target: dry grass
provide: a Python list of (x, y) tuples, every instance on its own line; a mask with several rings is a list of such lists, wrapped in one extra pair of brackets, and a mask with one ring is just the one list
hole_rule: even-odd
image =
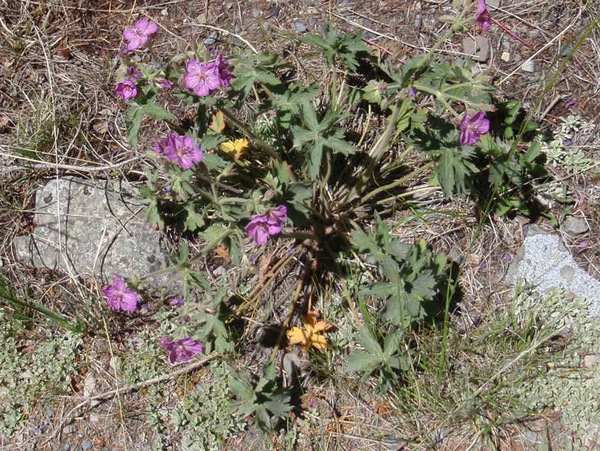
[[(139, 16), (159, 21), (162, 30), (155, 51), (169, 55), (191, 48), (214, 31), (210, 24), (230, 33), (221, 33), (219, 47), (246, 46), (236, 35), (257, 49), (286, 55), (300, 80), (325, 84), (326, 68), (314, 61), (295, 57), (305, 49), (301, 44), (282, 44), (279, 34), (293, 32), (293, 22), (302, 22), (314, 32), (322, 21), (332, 19), (343, 31), (364, 32), (374, 49), (383, 48), (402, 60), (429, 48), (449, 27), (437, 20), (450, 6), (450, 2), (424, 2), (397, 0), (365, 2), (303, 1), (286, 3), (278, 13), (267, 1), (244, 2), (136, 1), (101, 0), (90, 2), (71, 0), (29, 1), (1, 0), (0, 9), (0, 161), (12, 171), (0, 171), (0, 252), (6, 273), (18, 289), (47, 306), (71, 316), (85, 316), (85, 309), (94, 309), (98, 293), (95, 286), (48, 271), (34, 271), (15, 263), (11, 248), (12, 238), (29, 230), (35, 189), (48, 178), (73, 173), (92, 178), (116, 175), (138, 179), (154, 163), (139, 160), (118, 166), (143, 152), (135, 153), (125, 143), (122, 105), (111, 95), (115, 72), (114, 58), (122, 30)], [(306, 397), (311, 406), (297, 422), (300, 449), (468, 449), (485, 448), (482, 431), (489, 426), (482, 411), (467, 411), (463, 419), (457, 412), (465, 379), (456, 379), (457, 386), (445, 387), (445, 382), (417, 370), (403, 394), (378, 395), (370, 381), (358, 381), (345, 375), (336, 375), (321, 385), (307, 378)], [(583, 28), (600, 13), (598, 3), (567, 0), (556, 2), (546, 1), (504, 2), (494, 17), (523, 37), (536, 49), (532, 51), (498, 30), (489, 35), (492, 54), (489, 63), (478, 67), (496, 80), (502, 97), (522, 99), (526, 108), (548, 127), (563, 114), (580, 114), (596, 122), (600, 109), (597, 80), (600, 69), (600, 48), (596, 43), (597, 28), (583, 43), (553, 85), (547, 86), (566, 46), (573, 48)], [(437, 250), (465, 255), (460, 284), (463, 296), (462, 315), (455, 319), (456, 329), (467, 335), (502, 304), (490, 304), (505, 297), (505, 289), (499, 282), (506, 265), (505, 254), (514, 255), (522, 237), (519, 221), (495, 221), (479, 230), (471, 202), (452, 202), (454, 216), (431, 214), (395, 228), (394, 233), (409, 240), (424, 236)], [(135, 400), (116, 398), (95, 412), (95, 422), (86, 415), (85, 435), (113, 449), (139, 449), (137, 433), (152, 435), (144, 421), (144, 396)], [(294, 262), (278, 280), (279, 288), (258, 299), (273, 308), (253, 311), (245, 319), (252, 324), (245, 365), (258, 368), (269, 355), (253, 332), (286, 319), (303, 262)], [(95, 333), (82, 348), (80, 379), (74, 382), (74, 393), (81, 390), (87, 373), (95, 375), (98, 391), (112, 390), (119, 381), (110, 365), (112, 348), (121, 349), (124, 344), (90, 322)], [(493, 357), (457, 352), (452, 358), (472, 370), (493, 367)], [(459, 37), (445, 41), (438, 51), (442, 58), (463, 55)], [(423, 335), (417, 345), (435, 363), (436, 343), (440, 336)], [(231, 439), (231, 446), (249, 443), (267, 447), (254, 429)], [(506, 430), (497, 429), (493, 434), (498, 449), (513, 449)], [(338, 294), (326, 291), (314, 293), (314, 301), (322, 311)], [(430, 193), (430, 209), (448, 209), (449, 203)], [(75, 402), (69, 398), (58, 403), (62, 411), (55, 419), (57, 425)], [(592, 252), (582, 254), (590, 266), (598, 266), (595, 241)], [(537, 65), (533, 75), (518, 69), (530, 57)], [(571, 181), (596, 186), (593, 176), (574, 176)], [(597, 205), (589, 210), (592, 230), (597, 230)], [(150, 143), (162, 130), (152, 129), (140, 138)], [(191, 113), (184, 103), (173, 106), (179, 116)], [(285, 437), (271, 436), (272, 443), (285, 448)], [(15, 443), (32, 443), (29, 429)], [(500, 60), (502, 51), (511, 53), (512, 63)], [(565, 110), (566, 101), (572, 98), (578, 102), (571, 110)], [(328, 370), (340, 372), (340, 362), (334, 360)], [(138, 332), (145, 325), (136, 322), (129, 330)], [(444, 417), (455, 415), (456, 423), (445, 422)], [(47, 449), (59, 446), (60, 440), (55, 439)], [(43, 416), (41, 411), (32, 413), (36, 420)], [(357, 314), (350, 322), (360, 323)]]

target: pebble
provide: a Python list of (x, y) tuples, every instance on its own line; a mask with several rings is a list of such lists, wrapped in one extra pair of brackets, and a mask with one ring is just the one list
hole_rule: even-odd
[(68, 443), (67, 442), (64, 446), (63, 451), (70, 451), (72, 448), (72, 446)]
[(307, 27), (303, 23), (294, 21), (292, 24), (292, 25), (294, 29), (297, 33), (303, 33), (307, 31)]
[(572, 216), (568, 216), (564, 221), (561, 227), (564, 232), (571, 236), (581, 235), (581, 234), (585, 233), (590, 229), (587, 223), (584, 219), (578, 218)]
[(463, 48), (464, 53), (471, 55), (471, 58), (476, 61), (484, 62), (488, 60), (490, 53), (490, 47), (489, 40), (482, 36), (476, 36), (474, 39), (470, 37), (465, 37), (462, 42)]
[(82, 450), (86, 451), (91, 449), (93, 446), (92, 442), (89, 440), (84, 440), (81, 445)]
[(535, 64), (533, 60), (527, 60), (521, 65), (521, 69), (526, 72), (533, 73), (535, 70)]
[(501, 57), (502, 61), (506, 62), (510, 62), (511, 61), (511, 57), (510, 53), (505, 51), (506, 52), (502, 52)]
[(62, 429), (63, 434), (71, 434), (75, 432), (76, 432), (77, 428), (75, 425), (67, 425)]

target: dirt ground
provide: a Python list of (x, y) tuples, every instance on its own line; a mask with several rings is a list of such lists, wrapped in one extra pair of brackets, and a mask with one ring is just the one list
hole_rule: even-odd
[[(368, 2), (347, 0), (279, 0), (209, 1), (171, 0), (135, 1), (103, 0), (0, 0), (0, 162), (0, 187), (3, 191), (0, 200), (0, 254), (6, 274), (13, 280), (26, 285), (50, 305), (58, 305), (63, 288), (48, 290), (45, 285), (61, 279), (57, 274), (25, 268), (14, 262), (11, 238), (26, 233), (34, 226), (31, 222), (35, 188), (58, 172), (52, 167), (38, 166), (33, 175), (25, 177), (23, 166), (27, 163), (15, 156), (15, 147), (48, 155), (48, 161), (70, 166), (117, 163), (131, 157), (125, 149), (124, 106), (113, 95), (115, 56), (121, 44), (121, 32), (137, 19), (146, 16), (161, 27), (153, 49), (159, 52), (171, 52), (207, 40), (222, 51), (249, 43), (257, 49), (288, 55), (293, 60), (294, 47), (278, 38), (283, 34), (319, 33), (328, 20), (340, 30), (361, 35), (377, 55), (402, 61), (431, 48), (449, 27), (439, 19), (464, 3), (440, 0), (373, 0)], [(575, 114), (600, 127), (600, 50), (596, 27), (581, 43), (578, 39), (600, 12), (600, 4), (578, 0), (501, 0), (497, 8), (489, 6), (496, 23), (485, 36), (489, 45), (489, 57), (477, 63), (476, 69), (492, 77), (501, 99), (518, 99), (547, 132), (551, 134), (565, 117)], [(31, 426), (10, 441), (0, 443), (2, 449), (72, 450), (77, 449), (149, 449), (153, 433), (147, 430), (139, 408), (131, 430), (115, 432), (111, 415), (122, 407), (115, 403), (102, 407), (100, 420), (91, 421), (89, 412), (72, 416), (69, 411), (77, 404), (69, 399), (57, 402), (56, 415), (41, 433), (36, 427), (43, 422), (44, 412), (32, 412)], [(522, 240), (522, 226), (528, 221), (520, 217), (503, 220), (485, 230), (479, 243), (469, 242), (474, 222), (445, 222), (427, 230), (398, 231), (408, 237), (430, 232), (432, 244), (450, 254), (471, 249), (473, 261), (464, 286), (465, 298), (476, 312), (482, 293), (486, 299), (506, 289), (497, 282), (506, 269), (505, 254), (515, 255)], [(593, 170), (580, 175), (555, 168), (554, 175), (569, 185), (578, 201), (571, 214), (586, 220), (590, 230), (583, 236), (564, 238), (581, 264), (596, 277), (600, 276), (600, 263), (598, 181)], [(465, 51), (462, 38), (481, 35), (480, 30), (473, 27), (445, 42), (436, 50), (440, 58), (470, 57)], [(91, 372), (97, 362), (103, 362), (98, 374), (107, 369), (107, 352), (86, 341), (86, 368)], [(585, 144), (588, 156), (597, 159), (597, 142), (592, 135)], [(82, 374), (74, 383), (73, 393), (83, 392), (86, 375)], [(239, 434), (231, 448), (252, 442), (248, 434)], [(97, 380), (97, 391), (111, 390), (111, 379)], [(294, 61), (301, 71), (311, 72), (301, 61)], [(556, 435), (563, 434), (561, 427), (550, 421)], [(366, 411), (356, 408), (356, 423)], [(516, 443), (507, 443), (505, 449), (520, 449)], [(553, 205), (560, 222), (561, 206)], [(542, 435), (548, 432), (545, 426), (536, 425)], [(539, 218), (540, 225), (550, 228), (545, 218)], [(314, 398), (327, 399), (327, 393), (318, 393)], [(72, 425), (76, 428), (65, 434), (64, 427)]]

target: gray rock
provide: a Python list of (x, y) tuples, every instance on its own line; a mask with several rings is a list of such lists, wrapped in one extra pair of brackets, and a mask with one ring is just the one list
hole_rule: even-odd
[(559, 288), (565, 289), (577, 296), (585, 297), (590, 303), (590, 315), (595, 316), (600, 316), (600, 282), (593, 278), (585, 271), (579, 267), (572, 256), (565, 247), (559, 236), (547, 233), (536, 227), (531, 225), (517, 258), (512, 263), (504, 280), (514, 285), (520, 282), (525, 282), (532, 285), (537, 291), (543, 293)]
[(575, 236), (580, 235), (585, 233), (590, 229), (587, 223), (584, 219), (578, 218), (572, 216), (568, 216), (564, 221), (561, 227), (564, 232), (571, 236)]
[(487, 0), (487, 2), (486, 3), (488, 8), (494, 9), (499, 7), (500, 5), (500, 0)]
[(93, 443), (89, 440), (84, 440), (81, 445), (81, 449), (85, 451), (92, 449), (93, 445)]
[(521, 66), (521, 70), (525, 71), (526, 72), (533, 73), (535, 70), (535, 64), (533, 60), (526, 60)]
[(294, 21), (292, 24), (292, 25), (294, 29), (297, 33), (303, 33), (307, 31), (307, 27), (303, 23)]
[(463, 48), (463, 52), (471, 56), (472, 59), (476, 61), (484, 62), (488, 60), (490, 55), (490, 46), (489, 41), (486, 37), (482, 36), (476, 36), (475, 38), (469, 37), (465, 37), (462, 42)]
[[(111, 274), (127, 277), (142, 277), (167, 267), (168, 261), (160, 246), (160, 233), (152, 229), (146, 219), (137, 189), (124, 181), (94, 181), (73, 177), (51, 180), (36, 193), (35, 229), (31, 235), (14, 238), (13, 243), (17, 259), (28, 265), (62, 270), (75, 277), (83, 275), (99, 277), (105, 282)], [(168, 273), (158, 276), (153, 276), (145, 280), (149, 289), (156, 289), (174, 285), (170, 281), (174, 274)]]
[(67, 434), (72, 434), (76, 432), (77, 431), (77, 427), (75, 425), (71, 424), (66, 426), (62, 429), (62, 433), (66, 435)]

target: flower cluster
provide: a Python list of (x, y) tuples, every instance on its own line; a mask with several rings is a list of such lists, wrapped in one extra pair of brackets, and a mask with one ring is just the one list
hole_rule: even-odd
[(115, 310), (120, 310), (128, 312), (132, 312), (136, 310), (139, 302), (139, 296), (135, 291), (127, 289), (126, 284), (123, 278), (113, 275), (113, 284), (102, 287), (102, 291), (107, 300), (108, 305)]
[(188, 169), (192, 168), (194, 164), (202, 161), (203, 155), (199, 144), (196, 143), (193, 138), (186, 136), (180, 136), (175, 134), (171, 134), (164, 139), (158, 142), (154, 147), (155, 151), (164, 155), (169, 160), (178, 164), (183, 169)]
[(285, 205), (281, 205), (276, 208), (268, 210), (266, 213), (262, 214), (253, 215), (250, 221), (246, 227), (247, 234), (253, 238), (256, 244), (261, 245), (265, 244), (268, 241), (269, 237), (281, 233), (283, 225), (287, 217), (287, 209)]
[(183, 78), (185, 87), (193, 91), (198, 96), (204, 97), (209, 95), (213, 91), (219, 88), (229, 86), (232, 74), (229, 68), (229, 63), (223, 59), (222, 55), (218, 55), (214, 62), (202, 63), (195, 59), (189, 60), (186, 64), (186, 72)]
[(204, 344), (191, 338), (184, 338), (179, 340), (173, 341), (165, 337), (161, 339), (160, 343), (169, 353), (169, 361), (173, 364), (179, 361), (183, 362), (187, 362), (195, 355), (204, 352)]
[(471, 116), (465, 113), (459, 125), (460, 133), (460, 145), (471, 145), (479, 141), (481, 136), (489, 131), (490, 127), (490, 121), (486, 117), (484, 112), (480, 111)]

